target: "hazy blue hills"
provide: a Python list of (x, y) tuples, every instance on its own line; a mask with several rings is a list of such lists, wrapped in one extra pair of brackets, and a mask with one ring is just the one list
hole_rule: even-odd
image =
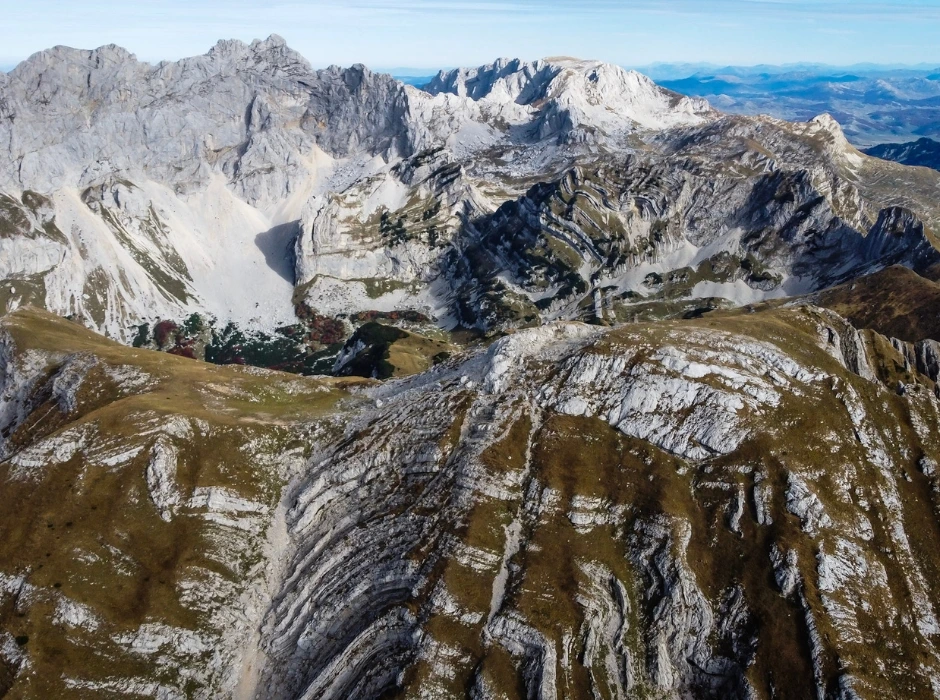
[(409, 75), (394, 75), (395, 78), (403, 83), (417, 87), (422, 87), (430, 82), (436, 76), (432, 75), (413, 76)]
[(902, 144), (884, 144), (865, 150), (867, 154), (880, 158), (897, 162), (907, 165), (922, 166), (940, 170), (940, 142), (927, 138), (921, 138), (916, 141)]
[(859, 146), (869, 146), (883, 142), (901, 142), (923, 137), (940, 137), (940, 71), (935, 67), (902, 68), (859, 66), (843, 69), (821, 66), (797, 66), (786, 72), (763, 66), (750, 69), (726, 68), (708, 72), (699, 72), (680, 78), (662, 77), (676, 74), (674, 69), (652, 66), (649, 72), (665, 87), (687, 95), (707, 97), (718, 110), (746, 114), (767, 114), (789, 120), (807, 120), (823, 112), (831, 113), (842, 125), (849, 139)]

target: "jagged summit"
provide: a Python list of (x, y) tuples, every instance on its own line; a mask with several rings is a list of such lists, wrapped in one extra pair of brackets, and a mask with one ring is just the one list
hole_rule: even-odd
[(661, 88), (645, 76), (602, 61), (583, 60), (565, 57), (526, 62), (519, 59), (500, 59), (491, 64), (469, 69), (462, 68), (441, 72), (423, 89), (432, 94), (449, 93), (477, 100), (514, 103), (567, 113), (574, 125), (582, 123), (617, 131), (629, 128), (630, 123), (650, 128), (700, 123), (714, 113), (705, 100), (691, 100)]
[[(298, 52), (288, 46), (287, 42), (280, 35), (272, 34), (265, 40), (256, 39), (247, 44), (238, 40), (221, 40), (207, 53), (208, 57), (220, 59), (223, 63), (234, 61), (238, 63), (241, 70), (258, 71), (258, 72), (271, 71), (287, 75), (299, 75), (313, 71), (308, 61)], [(197, 60), (202, 57), (195, 57), (184, 61)]]
[[(117, 44), (111, 43), (92, 49), (82, 49), (63, 45), (59, 45), (33, 53), (8, 72), (12, 74), (18, 69), (26, 71), (36, 64), (50, 65), (60, 62), (83, 62), (100, 67), (103, 62), (115, 63), (140, 62), (134, 53)], [(249, 52), (258, 53), (276, 52), (285, 50), (299, 57), (299, 53), (290, 48), (284, 38), (276, 34), (271, 34), (267, 39), (254, 39), (249, 44), (237, 39), (220, 39), (204, 56), (223, 57), (244, 54)], [(162, 66), (189, 61), (201, 56), (193, 56), (174, 61), (160, 61), (156, 65)]]
[[(857, 246), (889, 204), (911, 207), (910, 198), (882, 198), (882, 184), (862, 172), (866, 159), (852, 149), (831, 117), (800, 124), (721, 115), (704, 102), (667, 91), (639, 73), (598, 61), (554, 57), (530, 62), (505, 57), (487, 65), (442, 72), (422, 91), (359, 65), (315, 70), (277, 35), (251, 42), (221, 40), (206, 55), (152, 65), (113, 45), (91, 51), (57, 48), (35, 55), (0, 80), (0, 192), (7, 193), (9, 228), (29, 236), (6, 240), (0, 278), (25, 281), (5, 288), (7, 307), (30, 303), (73, 315), (125, 341), (142, 320), (183, 317), (195, 312), (266, 328), (292, 323), (296, 303), (327, 315), (413, 309), (445, 326), (501, 327), (533, 319), (581, 317), (589, 307), (601, 318), (614, 318), (631, 294), (643, 298), (711, 296), (740, 301), (811, 290), (882, 263)], [(922, 182), (911, 191), (918, 202), (936, 202), (934, 182)], [(655, 280), (685, 269), (688, 282), (663, 286)], [(934, 211), (916, 211), (930, 231)], [(891, 260), (914, 263), (886, 244)], [(698, 269), (706, 264), (715, 269), (698, 280)], [(250, 288), (234, 281), (243, 276), (256, 280)]]
[(493, 63), (474, 68), (459, 68), (448, 71), (442, 71), (423, 89), (431, 94), (450, 93), (480, 101), (499, 89), (507, 98), (522, 104), (529, 104), (537, 99), (547, 83), (558, 74), (546, 61), (525, 62), (520, 59), (500, 58)]
[(263, 40), (257, 38), (251, 42), (251, 46), (261, 49), (280, 47), (287, 47), (287, 42), (283, 37), (275, 33), (273, 33)]
[(138, 59), (135, 54), (116, 44), (110, 43), (94, 49), (82, 49), (59, 45), (35, 53), (22, 61), (10, 71), (7, 75), (22, 75), (35, 71), (38, 66), (51, 66), (62, 63), (72, 63), (86, 66), (90, 68), (102, 68), (110, 64), (137, 63)]

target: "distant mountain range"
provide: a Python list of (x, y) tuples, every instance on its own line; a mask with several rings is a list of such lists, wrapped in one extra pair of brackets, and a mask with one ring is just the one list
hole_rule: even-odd
[(920, 75), (926, 72), (937, 72), (938, 66), (926, 63), (914, 65), (898, 64), (880, 64), (866, 63), (847, 65), (837, 65), (801, 62), (781, 64), (759, 64), (747, 66), (734, 66), (705, 63), (655, 63), (643, 66), (630, 66), (636, 70), (645, 74), (657, 81), (677, 80), (691, 76), (725, 75), (750, 76), (796, 74), (814, 75), (819, 76), (848, 74), (868, 77), (882, 75), (886, 73), (908, 73)]
[(866, 154), (880, 158), (897, 162), (905, 165), (922, 166), (940, 170), (940, 142), (927, 138), (923, 138), (916, 141), (902, 144), (884, 144), (865, 150)]
[[(860, 64), (847, 67), (802, 63), (781, 65), (727, 66), (699, 63), (659, 63), (636, 68), (663, 86), (685, 95), (708, 98), (713, 105), (723, 111), (751, 116), (762, 114), (793, 121), (805, 121), (827, 111), (841, 124), (849, 141), (860, 147), (913, 140), (919, 137), (940, 137), (940, 67), (929, 64), (915, 66)], [(398, 68), (390, 71), (393, 76), (407, 84), (420, 87), (431, 81), (428, 70)]]
[(857, 146), (871, 146), (880, 142), (897, 142), (925, 136), (940, 136), (940, 68), (887, 68), (859, 67), (852, 69), (795, 68), (781, 72), (768, 67), (763, 72), (754, 73), (746, 69), (730, 68), (712, 72), (699, 72), (680, 79), (664, 79), (654, 75), (664, 87), (692, 96), (707, 97), (714, 106), (724, 111), (750, 115), (765, 114), (789, 120), (805, 120), (827, 111), (841, 124), (849, 140)]

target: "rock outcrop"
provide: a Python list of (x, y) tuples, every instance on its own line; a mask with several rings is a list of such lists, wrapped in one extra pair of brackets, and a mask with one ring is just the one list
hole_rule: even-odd
[[(935, 449), (926, 426), (937, 424), (940, 409), (927, 376), (903, 397), (872, 376), (861, 377), (832, 353), (826, 330), (844, 324), (835, 314), (810, 307), (726, 319), (721, 331), (705, 320), (598, 331), (573, 323), (513, 333), (485, 352), (373, 391), (375, 405), (332, 446), (323, 446), (288, 496), (289, 563), (264, 628), (268, 664), (259, 684), (275, 697), (377, 697), (390, 691), (416, 697), (498, 697), (517, 690), (530, 698), (567, 698), (593, 692), (620, 698), (645, 693), (660, 697), (828, 697), (831, 687), (849, 688), (860, 698), (895, 693), (932, 696), (939, 671), (934, 646), (930, 547), (918, 517), (934, 518), (936, 494), (915, 496), (926, 483), (916, 461)], [(878, 666), (867, 661), (874, 639), (885, 645)], [(924, 664), (900, 661), (912, 648), (924, 649)], [(873, 346), (863, 346), (866, 367), (879, 364)]]

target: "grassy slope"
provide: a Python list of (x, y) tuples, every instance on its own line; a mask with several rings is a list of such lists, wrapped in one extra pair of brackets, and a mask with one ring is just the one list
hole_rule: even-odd
[(399, 378), (424, 372), (433, 366), (435, 359), (448, 356), (456, 350), (455, 346), (443, 340), (431, 338), (396, 327), (370, 322), (360, 327), (347, 343), (347, 347), (362, 344), (366, 346), (342, 369), (343, 373), (351, 376), (376, 377), (380, 379)]
[(858, 328), (868, 328), (887, 336), (913, 342), (928, 338), (940, 341), (940, 285), (904, 267), (894, 266), (884, 270), (823, 291), (813, 296), (814, 303), (831, 309), (843, 316)]
[[(48, 463), (24, 476), (10, 461), (0, 463), (0, 491), (5, 508), (0, 519), (0, 574), (23, 577), (33, 593), (0, 597), (0, 630), (18, 638), (31, 666), (11, 686), (8, 697), (80, 697), (84, 693), (65, 687), (64, 677), (99, 682), (116, 678), (150, 679), (195, 693), (202, 679), (180, 680), (172, 668), (162, 667), (151, 656), (129, 653), (112, 637), (136, 631), (144, 623), (161, 623), (214, 636), (224, 632), (206, 611), (187, 603), (182, 592), (185, 581), (223, 581), (218, 606), (226, 605), (225, 590), (235, 596), (257, 577), (248, 572), (259, 560), (265, 524), (280, 496), (288, 453), (302, 456), (299, 429), (333, 412), (357, 380), (316, 380), (234, 366), (220, 367), (152, 351), (127, 348), (46, 312), (28, 309), (3, 319), (3, 328), (13, 337), (18, 351), (45, 352), (53, 368), (64, 351), (91, 353), (102, 362), (83, 382), (76, 411), (66, 417), (46, 401), (13, 437), (13, 443), (24, 447), (77, 430), (90, 430), (89, 444), (64, 463)], [(154, 437), (161, 427), (182, 418), (190, 434), (171, 438), (179, 453), (175, 485), (184, 500), (198, 487), (221, 488), (267, 508), (259, 532), (248, 534), (211, 522), (200, 510), (181, 507), (169, 523), (161, 519), (149, 496), (145, 475)], [(95, 631), (54, 622), (63, 597), (89, 608), (100, 622)], [(150, 385), (141, 391), (121, 391), (101, 367), (132, 367), (151, 375)], [(110, 447), (141, 448), (138, 454), (117, 467), (96, 463), (91, 453)], [(0, 665), (0, 696), (12, 683), (12, 672)]]
[[(798, 552), (804, 594), (823, 641), (820, 660), (828, 689), (833, 692), (840, 672), (851, 672), (874, 697), (920, 697), (929, 692), (924, 675), (913, 673), (924, 657), (923, 640), (901, 624), (911, 613), (903, 566), (893, 557), (889, 515), (879, 494), (887, 477), (876, 469), (856, 437), (838, 393), (825, 381), (785, 397), (779, 408), (766, 416), (753, 416), (754, 434), (730, 454), (697, 464), (685, 462), (642, 441), (625, 436), (599, 419), (546, 414), (533, 432), (531, 414), (523, 409), (482, 457), (481, 483), (514, 473), (520, 489), (499, 497), (481, 490), (453, 533), (466, 545), (503, 557), (506, 545), (504, 528), (516, 517), (522, 518), (524, 546), (511, 560), (514, 568), (504, 609), (517, 612), (559, 652), (567, 648), (570, 672), (556, 678), (559, 698), (615, 697), (600, 658), (591, 668), (584, 666), (585, 625), (591, 615), (590, 598), (607, 595), (588, 571), (604, 570), (628, 590), (623, 658), (636, 680), (635, 697), (662, 697), (645, 677), (655, 641), (656, 597), (644, 598), (643, 590), (663, 591), (628, 555), (640, 523), (665, 515), (675, 538), (686, 522), (692, 535), (681, 559), (717, 612), (721, 599), (739, 586), (751, 615), (745, 629), (757, 635), (756, 653), (746, 675), (760, 697), (803, 698), (815, 696), (809, 633), (800, 601), (779, 595), (768, 553), (772, 543)], [(828, 322), (817, 309), (807, 308), (712, 314), (703, 319), (632, 325), (613, 330), (596, 343), (592, 352), (630, 356), (632, 348), (679, 344), (690, 332), (721, 331), (774, 344), (804, 366), (822, 370), (858, 391), (875, 425), (889, 437), (888, 457), (900, 478), (892, 479), (902, 498), (904, 524), (932, 595), (936, 593), (940, 531), (934, 514), (940, 503), (915, 463), (924, 452), (937, 457), (935, 446), (922, 444), (908, 424), (912, 404), (920, 401), (933, 385), (924, 377), (912, 401), (849, 373), (819, 346), (817, 324)], [(448, 652), (439, 659), (421, 660), (407, 673), (402, 698), (437, 688), (445, 697), (460, 697), (481, 677), (501, 697), (526, 698), (525, 659), (511, 656), (504, 647), (481, 636), (497, 571), (474, 569), (455, 560), (447, 562), (441, 579), (460, 610), (482, 617), (471, 626), (439, 611), (429, 617), (424, 630)], [(846, 638), (833, 626), (817, 584), (817, 555), (824, 549), (831, 554), (838, 538), (852, 532), (853, 520), (866, 512), (874, 524), (874, 538), (864, 552), (888, 571), (888, 600), (870, 592), (876, 613), (859, 615), (858, 623), (864, 642)], [(808, 537), (786, 506), (787, 474), (806, 474), (837, 526), (817, 539)], [(586, 529), (575, 528), (567, 513), (577, 497), (600, 499), (602, 514), (618, 513), (609, 523)], [(760, 474), (773, 489), (768, 507), (774, 523), (759, 526), (752, 494)], [(746, 495), (739, 535), (727, 526), (732, 497), (740, 486)], [(869, 594), (864, 579), (830, 596), (840, 600)], [(873, 348), (875, 362), (890, 362), (893, 349), (881, 342)], [(717, 636), (708, 642), (720, 654), (733, 654), (729, 639)], [(549, 504), (535, 507), (524, 494), (538, 494), (542, 488), (550, 490)], [(839, 485), (848, 477), (856, 484), (848, 500)], [(434, 662), (444, 662), (452, 674), (435, 676)], [(712, 696), (702, 687), (696, 697)]]
[[(499, 497), (479, 489), (469, 510), (453, 525), (452, 533), (466, 544), (503, 557), (506, 524), (520, 516), (526, 544), (513, 559), (514, 571), (505, 602), (559, 648), (570, 646), (571, 672), (557, 679), (560, 697), (590, 697), (589, 687), (607, 671), (582, 665), (583, 627), (590, 613), (582, 601), (599, 595), (585, 566), (600, 566), (623, 584), (631, 597), (624, 640), (643, 697), (648, 629), (655, 601), (643, 599), (644, 571), (627, 556), (639, 523), (662, 513), (672, 523), (688, 522), (692, 534), (683, 561), (715, 608), (723, 593), (740, 584), (758, 632), (757, 653), (747, 675), (762, 697), (811, 697), (812, 675), (806, 625), (799, 604), (778, 594), (767, 555), (771, 541), (799, 552), (805, 595), (825, 641), (823, 662), (830, 684), (843, 667), (873, 686), (912, 697), (925, 690), (923, 679), (908, 673), (920, 663), (921, 642), (898, 624), (908, 611), (902, 572), (890, 554), (891, 543), (877, 489), (885, 477), (870, 464), (834, 391), (823, 382), (810, 391), (788, 396), (772, 416), (754, 417), (757, 433), (731, 454), (702, 464), (688, 464), (644, 442), (624, 436), (600, 420), (535, 414), (521, 404), (499, 439), (481, 455), (481, 482), (517, 473), (519, 487)], [(181, 604), (175, 585), (194, 569), (208, 570), (237, 583), (253, 561), (236, 567), (218, 557), (211, 527), (191, 514), (166, 523), (157, 518), (141, 479), (147, 452), (119, 470), (92, 467), (79, 458), (46, 468), (39, 482), (0, 481), (14, 508), (0, 520), (0, 559), (5, 573), (26, 571), (43, 594), (27, 605), (5, 600), (0, 609), (0, 629), (31, 637), (26, 645), (35, 667), (13, 686), (11, 697), (68, 696), (56, 674), (62, 671), (83, 677), (134, 676), (172, 682), (173, 672), (122, 651), (103, 634), (69, 630), (53, 623), (55, 595), (64, 594), (93, 608), (106, 622), (109, 635), (155, 620), (190, 629), (210, 629), (204, 617)], [(327, 383), (232, 367), (216, 367), (161, 354), (121, 347), (47, 314), (27, 310), (4, 322), (19, 344), (49, 351), (74, 348), (94, 353), (107, 363), (140, 366), (159, 380), (148, 392), (120, 399), (107, 395), (105, 384), (83, 394), (79, 417), (55, 430), (93, 420), (104, 434), (131, 441), (153, 414), (196, 416), (210, 424), (208, 435), (183, 446), (180, 471), (181, 490), (197, 485), (226, 485), (248, 498), (273, 503), (280, 483), (267, 462), (244, 458), (239, 440), (262, 436), (289, 447), (294, 426), (329, 412), (346, 396), (339, 379)], [(693, 332), (716, 330), (772, 343), (806, 366), (822, 369), (857, 389), (874, 419), (891, 437), (889, 456), (896, 471), (911, 545), (932, 587), (940, 572), (936, 558), (940, 537), (934, 514), (939, 502), (915, 462), (925, 451), (937, 458), (936, 447), (921, 445), (907, 424), (911, 400), (847, 373), (818, 343), (819, 310), (805, 308), (712, 314), (700, 319), (629, 325), (609, 332), (590, 349), (602, 355), (683, 342)], [(860, 504), (841, 500), (836, 485), (850, 469), (858, 485), (852, 500), (868, 499), (875, 540), (865, 548), (888, 570), (893, 615), (859, 619), (865, 639), (879, 640), (878, 658), (888, 662), (888, 671), (878, 671), (872, 649), (843, 639), (828, 623), (816, 581), (816, 557), (823, 543), (831, 553), (837, 532), (826, 533), (819, 542), (807, 537), (785, 505), (786, 477), (789, 470), (810, 474), (829, 513), (841, 523), (851, 522)], [(524, 697), (521, 660), (480, 637), (497, 572), (472, 569), (451, 558), (437, 574), (460, 608), (484, 616), (472, 626), (445, 615), (431, 614), (424, 629), (434, 639), (460, 651), (449, 679), (433, 678), (434, 668), (419, 661), (405, 676), (406, 693), (439, 681), (456, 698), (480, 675), (507, 697)], [(772, 526), (758, 526), (749, 495), (739, 535), (727, 529), (728, 500), (740, 484), (750, 495), (760, 471), (773, 487)], [(576, 495), (601, 499), (618, 518), (585, 531), (574, 527), (567, 514)], [(76, 553), (92, 552), (106, 559), (105, 544), (135, 557), (132, 574), (118, 576), (112, 564), (82, 564)], [(558, 495), (557, 505), (532, 511), (524, 503), (533, 485)], [(873, 346), (887, 363), (893, 350), (882, 342)], [(310, 387), (303, 402), (286, 387)], [(441, 440), (455, 441), (463, 415), (454, 415), (455, 432)], [(389, 431), (401, 434), (393, 411)], [(724, 639), (711, 640), (722, 654)], [(601, 682), (600, 697), (611, 695)]]

